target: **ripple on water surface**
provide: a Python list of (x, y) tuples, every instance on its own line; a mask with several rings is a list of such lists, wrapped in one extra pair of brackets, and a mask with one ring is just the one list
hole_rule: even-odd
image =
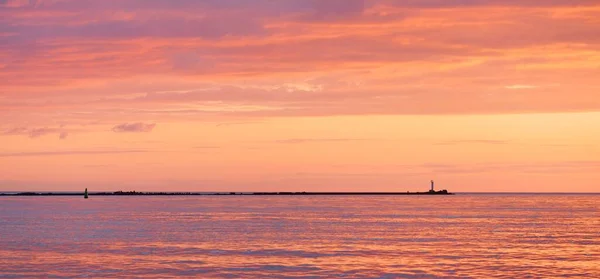
[(396, 196), (274, 196), (246, 197), (234, 196), (212, 197), (93, 197), (87, 200), (73, 197), (0, 197), (0, 278), (39, 277), (73, 278), (132, 277), (156, 278), (181, 277), (226, 278), (327, 278), (335, 277), (356, 278), (524, 278), (600, 278), (600, 195), (457, 195), (440, 197)]

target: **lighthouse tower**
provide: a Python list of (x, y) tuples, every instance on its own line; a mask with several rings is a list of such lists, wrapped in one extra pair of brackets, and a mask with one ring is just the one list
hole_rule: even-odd
[(434, 192), (435, 191), (434, 188), (434, 182), (435, 181), (431, 180), (431, 187), (430, 192)]

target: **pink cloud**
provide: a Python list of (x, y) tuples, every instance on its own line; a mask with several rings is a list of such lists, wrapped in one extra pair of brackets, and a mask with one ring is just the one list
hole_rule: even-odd
[(151, 132), (157, 124), (153, 123), (147, 123), (149, 124), (139, 122), (137, 123), (126, 123), (117, 125), (112, 128), (112, 131), (118, 133), (134, 133), (147, 132)]
[(58, 134), (59, 139), (66, 139), (69, 133), (66, 129), (62, 128), (51, 128), (47, 127), (37, 128), (17, 127), (6, 130), (1, 134), (6, 135), (23, 135), (27, 136), (31, 138), (39, 138), (39, 137), (51, 134)]
[(92, 155), (115, 154), (140, 153), (145, 153), (149, 151), (140, 149), (135, 149), (123, 150), (116, 149), (114, 150), (76, 150), (54, 151), (47, 151), (25, 152), (0, 152), (0, 157), (29, 157), (52, 156), (59, 156), (82, 155)]
[[(598, 87), (597, 51), (600, 35), (598, 3), (593, 1), (298, 1), (261, 1), (251, 5), (244, 1), (51, 1), (5, 2), (0, 9), (0, 79), (8, 81), (0, 84), (0, 117), (43, 126), (46, 118), (70, 122), (99, 121), (106, 123), (151, 119), (156, 115), (169, 119), (228, 118), (287, 116), (367, 114), (442, 114), (595, 111), (600, 110), (600, 101), (595, 97)], [(525, 95), (521, 92), (507, 92), (500, 90), (514, 84), (537, 84)], [(250, 106), (261, 108), (252, 110), (235, 109)], [(117, 111), (122, 119), (114, 120)], [(523, 9), (506, 9), (517, 6)]]

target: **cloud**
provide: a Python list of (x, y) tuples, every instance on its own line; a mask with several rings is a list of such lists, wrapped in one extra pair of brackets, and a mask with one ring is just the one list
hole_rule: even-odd
[(155, 123), (151, 123), (145, 124), (147, 123), (136, 122), (138, 123), (126, 123), (118, 125), (112, 128), (112, 131), (118, 133), (133, 133), (150, 132), (153, 130), (156, 125)]
[(540, 87), (535, 85), (534, 85), (516, 84), (514, 85), (509, 85), (504, 87), (507, 89), (511, 89), (515, 90), (524, 89), (534, 89)]
[(507, 144), (511, 142), (507, 140), (498, 140), (478, 139), (470, 139), (468, 140), (455, 140), (443, 141), (435, 143), (435, 145), (449, 145), (470, 144), (487, 144), (498, 145)]
[(368, 141), (369, 139), (346, 138), (345, 138), (298, 138), (294, 139), (286, 139), (278, 140), (274, 141), (277, 143), (286, 144), (298, 144), (302, 143), (321, 142), (338, 142), (359, 141)]
[(54, 151), (48, 151), (26, 152), (0, 152), (0, 157), (23, 157), (46, 156), (56, 156), (79, 155), (85, 155), (108, 154), (115, 154), (138, 153), (145, 153), (149, 151), (141, 149), (130, 149), (128, 150), (76, 150)]
[[(600, 30), (598, 1), (468, 0), (381, 0), (266, 0), (244, 1), (235, 0), (177, 1), (156, 0), (104, 1), (39, 1), (4, 1), (0, 11), (0, 80), (7, 81), (0, 84), (0, 119), (27, 119), (40, 127), (51, 121), (120, 123), (140, 119), (174, 120), (205, 119), (218, 123), (234, 119), (239, 122), (252, 121), (260, 117), (349, 115), (468, 114), (596, 111), (600, 109), (598, 90)], [(544, 90), (528, 90), (534, 86), (543, 86)], [(45, 135), (46, 130), (31, 133)]]
[(58, 134), (59, 139), (67, 139), (68, 133), (63, 127), (59, 128), (50, 128), (46, 127), (38, 128), (16, 127), (4, 131), (2, 134), (5, 135), (25, 135), (31, 138), (36, 138), (51, 134)]
[(329, 0), (325, 1), (319, 0), (305, 0), (311, 4), (313, 9), (314, 9), (313, 13), (306, 17), (305, 16), (305, 20), (328, 20), (345, 18), (350, 17), (355, 17), (360, 15), (364, 12), (365, 8), (365, 0)]
[(254, 121), (245, 121), (243, 122), (227, 122), (219, 123), (214, 126), (219, 127), (224, 127), (241, 125), (245, 125), (260, 124), (264, 122)]
[(548, 0), (544, 1), (532, 0), (385, 0), (378, 2), (383, 2), (391, 6), (397, 7), (419, 9), (434, 9), (463, 8), (488, 7), (528, 7), (532, 8), (541, 7), (580, 6), (589, 5), (596, 5), (598, 1), (592, 0)]
[(558, 161), (556, 162), (542, 162), (538, 163), (534, 162), (518, 163), (489, 163), (467, 164), (451, 164), (427, 163), (417, 167), (436, 173), (445, 174), (474, 174), (479, 173), (502, 172), (533, 173), (552, 174), (577, 173), (594, 171), (600, 167), (600, 161)]
[(117, 165), (107, 164), (90, 164), (86, 165), (83, 165), (84, 168), (102, 168), (113, 167)]
[(191, 148), (196, 149), (218, 149), (222, 147), (218, 146), (194, 146)]

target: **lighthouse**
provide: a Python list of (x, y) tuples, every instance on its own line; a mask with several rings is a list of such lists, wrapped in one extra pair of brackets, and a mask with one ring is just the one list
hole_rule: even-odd
[(431, 187), (430, 192), (435, 192), (434, 187), (434, 182), (435, 181), (431, 180)]

